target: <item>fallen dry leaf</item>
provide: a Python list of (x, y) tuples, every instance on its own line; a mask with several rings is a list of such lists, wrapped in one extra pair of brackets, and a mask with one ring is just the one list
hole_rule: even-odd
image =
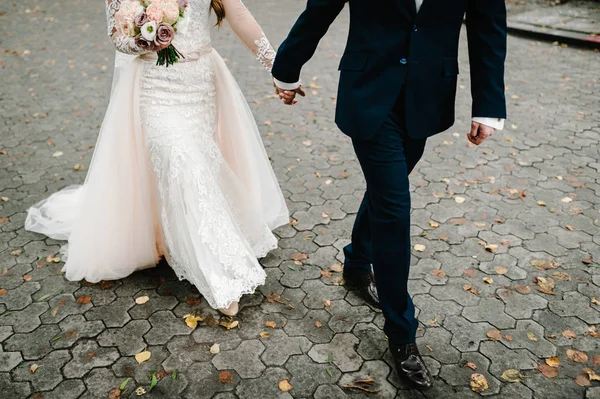
[(80, 304), (85, 304), (89, 303), (92, 299), (92, 297), (90, 296), (81, 296), (77, 298), (76, 302)]
[(219, 372), (219, 383), (224, 384), (233, 384), (234, 382), (233, 383), (234, 376), (230, 373), (227, 371), (223, 371)]
[(550, 261), (551, 260), (545, 260), (538, 259), (534, 260), (531, 260), (531, 265), (535, 267), (537, 269), (541, 271), (547, 270), (554, 269), (558, 268), (560, 265), (559, 263)]
[(500, 341), (502, 338), (502, 334), (499, 330), (495, 329), (494, 329), (487, 332), (486, 335), (488, 338), (494, 341)]
[(19, 256), (23, 251), (22, 249), (17, 249), (12, 251), (11, 250), (11, 255), (15, 256)]
[(590, 368), (584, 368), (583, 371), (587, 374), (590, 381), (600, 381), (600, 376), (595, 373), (595, 371)]
[(539, 365), (538, 366), (538, 370), (546, 377), (550, 379), (552, 379), (558, 376), (558, 369), (555, 367), (550, 366), (547, 364), (541, 364)]
[(322, 277), (327, 278), (332, 276), (334, 274), (330, 271), (326, 270), (321, 270), (321, 272), (320, 272)]
[(138, 387), (135, 391), (135, 392), (137, 396), (141, 396), (146, 394), (146, 391), (144, 387)]
[(39, 369), (39, 365), (34, 363), (34, 364), (31, 365), (29, 369), (30, 373), (34, 373)]
[(489, 285), (493, 284), (494, 281), (493, 278), (489, 277), (484, 277), (483, 280), (486, 284), (491, 284)]
[(589, 265), (593, 264), (593, 259), (592, 255), (590, 255), (588, 256), (583, 258), (582, 261), (585, 264)]
[(546, 364), (551, 367), (557, 368), (560, 364), (560, 360), (556, 356), (552, 356), (552, 357), (546, 359)]
[(418, 244), (414, 245), (414, 250), (418, 252), (424, 252), (426, 248), (425, 245), (421, 244)]
[(496, 274), (501, 275), (503, 275), (507, 273), (509, 269), (503, 266), (497, 266), (495, 269)]
[(600, 307), (600, 299), (599, 301), (596, 297), (592, 297), (591, 302), (593, 303), (591, 304), (599, 305)]
[(503, 372), (501, 376), (502, 379), (508, 382), (515, 383), (521, 382), (523, 380), (523, 376), (521, 372), (521, 371), (514, 369), (508, 369)]
[(329, 300), (324, 301), (323, 303), (326, 308), (330, 308), (331, 306), (331, 301)]
[(521, 294), (529, 294), (531, 291), (531, 287), (526, 285), (516, 285), (515, 288), (515, 290)]
[(435, 228), (437, 228), (441, 225), (437, 222), (433, 221), (429, 221), (429, 223), (430, 227)]
[(434, 269), (436, 270), (432, 270), (431, 274), (436, 277), (441, 278), (445, 277), (446, 275), (445, 271), (440, 269)]
[(475, 295), (477, 296), (481, 296), (480, 295), (478, 291), (478, 290), (471, 285), (465, 284), (467, 285), (463, 285), (463, 290), (470, 292)]
[(489, 244), (485, 246), (485, 250), (492, 253), (495, 253), (498, 247), (498, 245), (496, 244)]
[(600, 355), (594, 355), (593, 360), (592, 362), (594, 367), (598, 366), (599, 364), (600, 366)]
[(317, 328), (321, 328), (323, 325), (320, 321), (316, 321), (315, 323), (315, 327)]
[(232, 320), (228, 320), (224, 321), (220, 321), (219, 323), (219, 326), (221, 326), (229, 330), (233, 329), (239, 326), (239, 322), (238, 320), (230, 321)]
[(295, 253), (290, 256), (291, 259), (295, 261), (300, 261), (305, 260), (307, 259), (307, 255), (302, 253)]
[(465, 202), (467, 200), (463, 197), (458, 196), (456, 197), (455, 198), (455, 202), (459, 204), (461, 204)]
[(561, 200), (564, 203), (569, 203), (573, 201), (573, 199), (569, 197), (566, 197)]
[(194, 313), (183, 316), (186, 324), (189, 328), (194, 329), (197, 327), (197, 323), (203, 321), (203, 318), (194, 312)]
[(553, 279), (548, 277), (537, 277), (533, 279), (535, 280), (534, 281), (538, 286), (537, 290), (540, 292), (551, 295), (555, 295), (556, 294), (552, 291), (555, 287), (555, 283)]
[(554, 272), (552, 275), (552, 276), (555, 280), (562, 281), (571, 281), (571, 277), (568, 273), (564, 272)]
[(292, 390), (293, 387), (292, 386), (287, 379), (283, 379), (285, 380), (280, 381), (278, 385), (279, 389), (283, 392), (287, 392), (291, 390)]
[(4, 295), (8, 292), (7, 291), (6, 289), (0, 289), (0, 296)]
[(136, 304), (140, 305), (144, 304), (148, 302), (150, 298), (147, 296), (141, 296), (135, 299)]
[(532, 341), (537, 342), (539, 341), (539, 339), (535, 334), (530, 332), (530, 333), (527, 334), (528, 339)]
[(489, 387), (488, 382), (485, 376), (481, 374), (477, 373), (471, 375), (470, 380), (470, 386), (472, 391), (480, 393), (486, 391)]
[(541, 201), (537, 201), (537, 204), (540, 206), (545, 207), (546, 205), (546, 203), (545, 202), (540, 200)]
[(463, 365), (466, 367), (468, 367), (475, 371), (477, 371), (477, 365), (471, 362), (467, 362)]
[(191, 306), (195, 306), (200, 305), (202, 299), (193, 297), (191, 298), (190, 298), (186, 301), (187, 305)]
[(277, 323), (274, 321), (267, 321), (265, 324), (266, 327), (273, 328), (273, 329), (277, 327)]
[(216, 343), (212, 345), (209, 350), (211, 354), (218, 354), (220, 351), (220, 345), (217, 343)]
[(30, 275), (25, 275), (24, 277), (23, 275), (23, 280), (26, 281), (30, 281), (32, 280), (32, 276)]
[(115, 388), (110, 391), (109, 390), (108, 399), (116, 399), (121, 397), (121, 391), (119, 388)]
[(142, 352), (137, 354), (136, 353), (135, 358), (139, 365), (140, 364), (150, 359), (151, 357), (151, 352), (149, 351), (144, 351)]
[(270, 333), (265, 331), (264, 331), (260, 333), (259, 334), (260, 338), (266, 339), (270, 337)]
[(576, 334), (574, 331), (570, 330), (566, 330), (561, 333), (564, 338), (569, 339), (575, 339), (577, 335)]
[(566, 353), (568, 358), (573, 361), (579, 363), (587, 363), (589, 359), (588, 355), (583, 352), (571, 349), (567, 349)]
[(575, 378), (575, 382), (580, 386), (585, 387), (592, 385), (591, 384), (590, 380), (584, 375), (580, 375)]

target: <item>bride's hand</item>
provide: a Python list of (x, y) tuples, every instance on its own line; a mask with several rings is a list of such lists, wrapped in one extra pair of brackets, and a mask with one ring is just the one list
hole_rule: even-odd
[(289, 105), (294, 105), (299, 101), (295, 99), (297, 94), (305, 98), (306, 94), (300, 85), (296, 90), (286, 90), (279, 88), (274, 82), (275, 92), (280, 98), (284, 104)]

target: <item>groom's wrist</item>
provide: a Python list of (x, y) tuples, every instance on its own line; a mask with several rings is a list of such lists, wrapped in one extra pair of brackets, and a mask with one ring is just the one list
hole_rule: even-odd
[(498, 131), (503, 130), (504, 126), (505, 119), (501, 118), (481, 117), (473, 117), (472, 120), (477, 123), (487, 126), (488, 126)]
[(275, 78), (273, 78), (274, 82), (278, 88), (285, 90), (296, 90), (299, 86), (300, 88), (300, 82), (291, 83), (283, 82)]

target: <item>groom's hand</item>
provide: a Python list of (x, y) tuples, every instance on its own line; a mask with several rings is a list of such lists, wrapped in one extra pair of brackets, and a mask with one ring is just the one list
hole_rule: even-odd
[(294, 90), (286, 90), (279, 88), (274, 82), (275, 92), (280, 98), (284, 104), (289, 105), (293, 105), (297, 103), (296, 96), (297, 94), (303, 97), (306, 95), (304, 91), (301, 86)]
[(489, 137), (494, 133), (495, 129), (491, 127), (472, 121), (471, 131), (467, 135), (468, 140), (472, 143), (476, 145), (480, 145), (483, 141)]

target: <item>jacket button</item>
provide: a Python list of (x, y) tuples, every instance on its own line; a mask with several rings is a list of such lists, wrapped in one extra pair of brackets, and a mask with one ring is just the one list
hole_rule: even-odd
[(404, 65), (407, 64), (407, 60), (406, 58), (402, 58), (400, 61), (400, 63)]

